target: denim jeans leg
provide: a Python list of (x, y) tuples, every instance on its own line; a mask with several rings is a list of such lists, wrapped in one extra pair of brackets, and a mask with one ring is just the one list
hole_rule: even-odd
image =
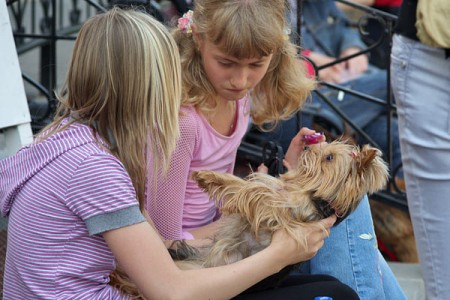
[(373, 300), (392, 299), (401, 300), (406, 298), (404, 293), (391, 270), (377, 248), (377, 243), (373, 225), (371, 212), (367, 196), (365, 196), (356, 210), (338, 225), (332, 228), (330, 236), (325, 241), (325, 243), (314, 258), (302, 265), (301, 272), (316, 274), (327, 274), (337, 278), (354, 289), (358, 294), (362, 300)]

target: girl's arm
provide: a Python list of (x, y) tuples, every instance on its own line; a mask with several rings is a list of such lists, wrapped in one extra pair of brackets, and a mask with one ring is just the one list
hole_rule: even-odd
[[(224, 221), (221, 219), (218, 220), (204, 226), (193, 229), (189, 231), (196, 241), (197, 239), (199, 243), (201, 239), (204, 242), (210, 241), (213, 237), (219, 226), (219, 222), (220, 222)], [(191, 244), (189, 241), (187, 243)]]
[(262, 251), (250, 257), (236, 263), (221, 267), (183, 271), (177, 268), (168, 253), (157, 233), (149, 223), (145, 222), (105, 232), (103, 236), (118, 262), (147, 299), (228, 299), (238, 294), (266, 277), (279, 271), (285, 266), (310, 259), (322, 247), (324, 240), (329, 234), (329, 229), (337, 219), (333, 216), (315, 223), (299, 228), (299, 235), (305, 236), (308, 247), (299, 247), (292, 238), (283, 231), (279, 231), (274, 234), (271, 245)]
[[(180, 120), (180, 137), (178, 138), (176, 148), (172, 154), (169, 168), (166, 176), (159, 174), (155, 176), (152, 169), (153, 161), (151, 154), (148, 157), (148, 172), (146, 200), (146, 210), (154, 223), (155, 227), (165, 239), (172, 240), (177, 240), (184, 239), (189, 241), (188, 243), (194, 246), (203, 245), (210, 242), (217, 228), (217, 224), (213, 223), (205, 226), (187, 231), (182, 229), (182, 224), (187, 183), (190, 174), (192, 161), (197, 149), (199, 141), (198, 119), (186, 110)], [(166, 245), (170, 245), (169, 241)]]
[(191, 234), (182, 231), (182, 225), (183, 209), (187, 183), (190, 167), (194, 153), (197, 136), (196, 126), (192, 126), (191, 122), (185, 120), (190, 116), (183, 116), (180, 120), (180, 136), (177, 141), (176, 147), (172, 155), (167, 174), (154, 174), (153, 169), (153, 158), (150, 152), (148, 156), (148, 171), (147, 182), (146, 203), (145, 207), (155, 226), (163, 237), (171, 240), (192, 239)]
[[(174, 242), (175, 240), (169, 240), (160, 235), (156, 228), (154, 223), (146, 211), (144, 211), (143, 214), (148, 222), (152, 228), (156, 232), (160, 239), (164, 244), (167, 249), (172, 248), (173, 248)], [(198, 238), (191, 240), (186, 240), (186, 241), (190, 246), (197, 247), (203, 247), (208, 245), (211, 243), (211, 239), (204, 238), (202, 239), (196, 239)], [(211, 224), (206, 226), (199, 228), (199, 230), (204, 230), (204, 227), (210, 227)], [(210, 230), (207, 230), (208, 234), (209, 234)], [(215, 226), (214, 229), (210, 229), (215, 231)]]

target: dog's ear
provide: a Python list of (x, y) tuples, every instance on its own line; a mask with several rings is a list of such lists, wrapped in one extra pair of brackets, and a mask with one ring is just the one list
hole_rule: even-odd
[(375, 148), (365, 145), (361, 151), (359, 155), (359, 158), (360, 162), (358, 166), (358, 174), (362, 174), (370, 165), (373, 160), (377, 157), (379, 151)]
[(361, 151), (361, 160), (359, 168), (362, 169), (357, 171), (362, 175), (364, 173), (365, 181), (367, 185), (368, 191), (370, 193), (377, 191), (385, 187), (389, 177), (389, 170), (387, 165), (382, 158), (382, 153), (379, 149), (372, 147), (366, 144)]

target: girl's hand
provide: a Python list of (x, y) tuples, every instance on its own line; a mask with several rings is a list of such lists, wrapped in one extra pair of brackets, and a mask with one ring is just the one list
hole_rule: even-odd
[[(307, 144), (303, 139), (304, 134), (305, 135), (309, 135), (314, 134), (317, 132), (314, 130), (310, 129), (306, 127), (302, 127), (304, 128), (301, 128), (297, 135), (293, 138), (290, 144), (285, 156), (285, 162), (286, 160), (285, 166), (289, 168), (288, 169), (292, 168), (296, 168), (298, 163), (298, 158), (300, 154), (304, 149), (304, 148)], [(319, 141), (320, 142), (325, 142), (326, 138), (325, 136), (322, 136)]]
[[(349, 60), (343, 62), (346, 70), (347, 70), (352, 77), (358, 76), (367, 71), (369, 63), (368, 64), (368, 59), (367, 55), (363, 54), (361, 54)], [(361, 49), (355, 47), (351, 47), (341, 52), (340, 57), (344, 57), (355, 54), (356, 53), (361, 51)]]
[(279, 230), (273, 234), (272, 241), (269, 247), (277, 248), (276, 249), (277, 256), (284, 259), (283, 263), (287, 266), (300, 262), (309, 260), (316, 255), (318, 250), (324, 245), (324, 239), (328, 237), (330, 233), (330, 229), (336, 221), (336, 216), (334, 215), (329, 217), (313, 223), (309, 223), (304, 226), (298, 228), (297, 236), (303, 241), (299, 243), (296, 241), (283, 230)]
[(268, 167), (263, 163), (262, 163), (258, 166), (257, 171), (257, 172), (264, 173), (264, 174), (268, 174)]
[[(342, 74), (344, 70), (344, 65), (341, 63), (335, 64), (323, 69), (318, 72), (318, 76), (320, 80), (329, 82), (334, 83), (341, 83), (343, 79), (342, 78)], [(309, 57), (316, 65), (320, 67), (320, 66), (334, 62), (337, 59), (334, 57), (332, 57), (321, 54), (320, 53), (311, 51)]]
[[(264, 174), (268, 174), (268, 169), (266, 165), (263, 164), (265, 163), (262, 163), (258, 166), (257, 171), (257, 172), (264, 173)], [(287, 159), (283, 159), (283, 165), (288, 171), (291, 170), (292, 167), (291, 166), (286, 160)]]

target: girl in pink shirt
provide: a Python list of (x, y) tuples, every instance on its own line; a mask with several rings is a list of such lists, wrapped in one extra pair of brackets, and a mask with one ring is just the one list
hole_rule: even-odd
[[(237, 150), (248, 127), (250, 115), (254, 124), (261, 124), (287, 118), (301, 107), (314, 87), (314, 81), (306, 75), (305, 66), (296, 59), (297, 48), (289, 41), (285, 16), (285, 1), (276, 1), (195, 1), (195, 12), (189, 12), (179, 20), (179, 24), (174, 33), (182, 59), (184, 93), (182, 100), (182, 113), (180, 117), (180, 134), (170, 165), (167, 177), (150, 175), (147, 182), (147, 194), (146, 209), (160, 232), (166, 239), (204, 239), (213, 235), (213, 221), (217, 219), (218, 215), (215, 205), (190, 177), (192, 171), (205, 169), (221, 172), (233, 172)], [(293, 147), (287, 154), (287, 158), (293, 166), (298, 153), (305, 146), (298, 135), (295, 140)], [(245, 30), (233, 25), (243, 23), (247, 26)], [(315, 132), (305, 128), (301, 134), (309, 134)], [(173, 185), (184, 187), (180, 190), (174, 190)], [(149, 161), (153, 160), (150, 154)]]

